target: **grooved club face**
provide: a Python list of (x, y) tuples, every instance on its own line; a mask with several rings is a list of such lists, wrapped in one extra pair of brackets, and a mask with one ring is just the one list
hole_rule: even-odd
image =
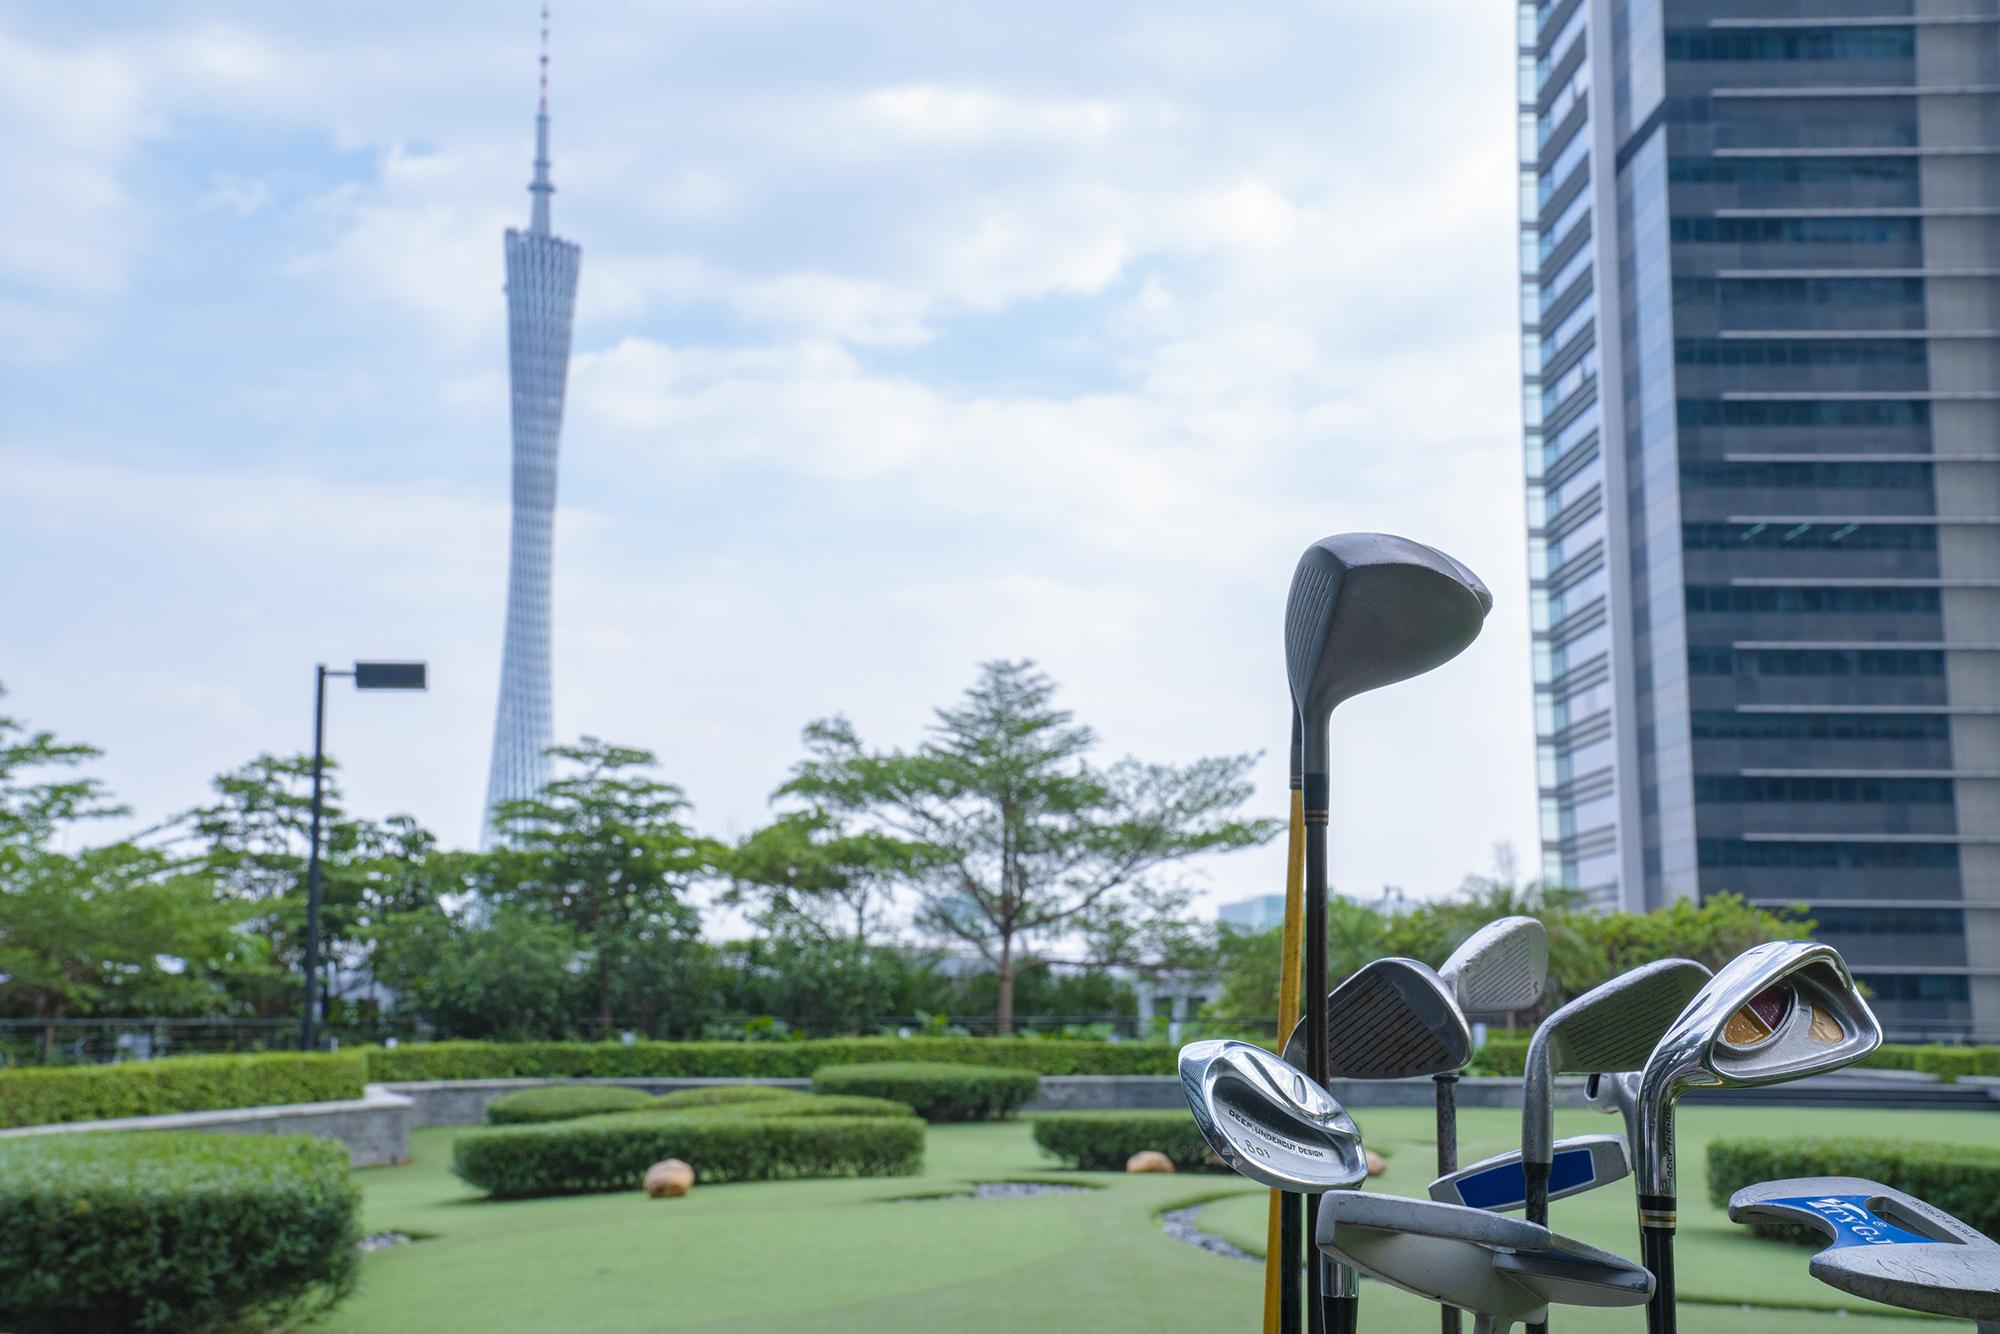
[(1674, 1189), (1671, 1108), (1686, 1088), (1752, 1086), (1789, 1081), (1845, 1067), (1873, 1051), (1881, 1042), (1881, 1029), (1836, 949), (1816, 942), (1785, 941), (1757, 945), (1728, 963), (1705, 985), (1661, 1039), (1641, 1073), (1637, 1101), (1639, 1143), (1633, 1144), (1640, 1192), (1668, 1196)]
[(1538, 920), (1524, 916), (1509, 916), (1485, 924), (1457, 948), (1438, 971), (1452, 989), (1460, 1009), (1467, 1014), (1514, 1012), (1536, 1004), (1546, 985), (1548, 953), (1546, 930)]
[(1308, 548), (1299, 561), (1287, 604), (1285, 637), (1287, 666), (1295, 705), (1306, 721), (1305, 771), (1326, 773), (1324, 720), (1339, 703), (1354, 695), (1427, 672), (1454, 657), (1476, 637), (1491, 606), (1491, 593), (1466, 568), (1442, 552), (1407, 539), (1378, 533), (1352, 533), (1325, 538)]
[(1711, 976), (1708, 969), (1693, 960), (1669, 959), (1647, 964), (1600, 985), (1550, 1014), (1535, 1030), (1527, 1049), (1524, 1077), (1523, 1152), (1531, 1161), (1547, 1162), (1552, 1135), (1553, 1077), (1557, 1074), (1602, 1074), (1634, 1070), (1644, 1065), (1658, 1041)]
[(1313, 1193), (1357, 1187), (1368, 1175), (1359, 1129), (1340, 1103), (1297, 1068), (1251, 1044), (1237, 1041), (1202, 1041), (1182, 1047), (1178, 1066), (1184, 1094), (1207, 1144), (1234, 1172), (1265, 1185), (1294, 1192)]
[[(1463, 1015), (1443, 977), (1419, 961), (1402, 958), (1377, 959), (1352, 974), (1328, 994), (1328, 1077), (1371, 1080), (1442, 1074), (1460, 1069), (1471, 1059), (1471, 1034)], [(1285, 1045), (1286, 1060), (1304, 1064), (1305, 1023), (1298, 1024)]]

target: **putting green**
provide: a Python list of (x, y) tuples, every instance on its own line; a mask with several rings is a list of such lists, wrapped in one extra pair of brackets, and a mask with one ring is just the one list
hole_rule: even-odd
[[(448, 1173), (452, 1129), (419, 1131), (414, 1166), (362, 1172), (368, 1231), (404, 1231), (424, 1239), (373, 1254), (364, 1261), (361, 1290), (317, 1329), (348, 1334), (510, 1334), (515, 1331), (767, 1330), (798, 1321), (815, 1330), (878, 1334), (1090, 1331), (1095, 1334), (1254, 1330), (1261, 1300), (1261, 1265), (1206, 1253), (1163, 1234), (1159, 1212), (1203, 1200), (1202, 1228), (1261, 1251), (1265, 1194), (1231, 1177), (1060, 1173), (1037, 1153), (1024, 1123), (931, 1127), (922, 1177), (699, 1187), (681, 1200), (649, 1201), (638, 1193), (502, 1203), (485, 1202)], [(1753, 1240), (1710, 1210), (1699, 1194), (1705, 1140), (1720, 1133), (1891, 1133), (1918, 1138), (2000, 1144), (2000, 1117), (1977, 1114), (1691, 1109), (1682, 1114), (1684, 1193), (1680, 1271), (1689, 1327), (1704, 1334), (1805, 1334), (1820, 1327), (1840, 1296), (1807, 1277), (1804, 1250)], [(1390, 1156), (1391, 1173), (1374, 1187), (1416, 1194), (1430, 1178), (1430, 1113), (1418, 1109), (1365, 1112), (1363, 1131)], [(1557, 1227), (1627, 1254), (1635, 1249), (1630, 1188), (1623, 1184), (1555, 1205)], [(1365, 1328), (1426, 1334), (1437, 1329), (1435, 1307), (1372, 1282), (1364, 1287)], [(1042, 1178), (1101, 1187), (1085, 1195), (896, 1202), (902, 1197), (950, 1193), (978, 1181)], [(1468, 1109), (1460, 1133), (1466, 1160), (1499, 1150), (1519, 1131), (1517, 1114)], [(1643, 1330), (1642, 1313), (1563, 1310), (1557, 1320), (1565, 1332)], [(1845, 1334), (1910, 1334), (1909, 1318), (1850, 1315)], [(1587, 1112), (1559, 1117), (1558, 1134), (1611, 1131), (1617, 1122)]]

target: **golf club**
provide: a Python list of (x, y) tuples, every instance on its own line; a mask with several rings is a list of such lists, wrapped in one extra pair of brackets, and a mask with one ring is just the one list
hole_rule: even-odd
[(1601, 1113), (1620, 1115), (1623, 1121), (1626, 1141), (1636, 1152), (1637, 1136), (1637, 1092), (1641, 1071), (1635, 1070), (1593, 1075), (1586, 1081), (1586, 1099), (1593, 1108)]
[[(1427, 1193), (1433, 1200), (1501, 1213), (1526, 1208), (1530, 1202), (1529, 1179), (1519, 1150), (1509, 1150), (1432, 1181)], [(1623, 1178), (1630, 1174), (1630, 1157), (1626, 1139), (1616, 1135), (1590, 1135), (1561, 1140), (1553, 1146), (1550, 1163), (1542, 1166), (1545, 1200), (1565, 1198)]]
[(1524, 1066), (1521, 1156), (1527, 1187), (1526, 1218), (1546, 1225), (1552, 1188), (1553, 1082), (1555, 1074), (1601, 1075), (1640, 1068), (1659, 1040), (1710, 977), (1709, 970), (1693, 960), (1667, 959), (1643, 965), (1590, 990), (1548, 1015), (1531, 1036)]
[[(1281, 1043), (1299, 1015), (1303, 914), (1303, 872), (1304, 832), (1301, 775), (1301, 726), (1296, 709), (1291, 710), (1290, 795), (1277, 1040)], [(1294, 1334), (1301, 1315), (1301, 1268), (1303, 1261), (1304, 1195), (1272, 1190), (1267, 1223), (1264, 1334)]]
[(1314, 1233), (1320, 1250), (1344, 1265), (1419, 1296), (1474, 1312), (1474, 1334), (1504, 1334), (1523, 1321), (1542, 1319), (1550, 1302), (1609, 1307), (1643, 1304), (1653, 1289), (1653, 1279), (1641, 1266), (1615, 1255), (1551, 1233), (1545, 1227), (1491, 1212), (1456, 1205), (1357, 1192), (1339, 1192), (1322, 1195)]
[(1232, 1040), (1205, 1040), (1182, 1047), (1178, 1063), (1182, 1089), (1203, 1138), (1225, 1165), (1244, 1177), (1282, 1191), (1308, 1195), (1359, 1186), (1367, 1177), (1367, 1165), (1358, 1127), (1339, 1101), (1294, 1066), (1250, 1043)]
[(1906, 1193), (1874, 1181), (1849, 1177), (1814, 1177), (1770, 1181), (1736, 1191), (1729, 1200), (1728, 1213), (1732, 1221), (1804, 1224), (1824, 1233), (1829, 1243), (1809, 1262), (1812, 1276), (1844, 1292), (1901, 1308), (1977, 1322), (1981, 1334), (2000, 1334), (2000, 1244), (1945, 1212)]
[[(1535, 1004), (1543, 994), (1547, 973), (1547, 933), (1542, 924), (1530, 916), (1501, 917), (1480, 927), (1448, 957), (1438, 972), (1451, 988), (1462, 1014), (1512, 1013)], [(1455, 1069), (1434, 1074), (1436, 1168), (1441, 1177), (1457, 1171), (1456, 1086), (1460, 1072)], [(1441, 1313), (1441, 1334), (1459, 1334), (1457, 1308), (1446, 1306)]]
[(1636, 1096), (1636, 1125), (1633, 1149), (1644, 1262), (1657, 1281), (1648, 1309), (1648, 1334), (1672, 1334), (1675, 1328), (1673, 1253), (1676, 1201), (1674, 1106), (1683, 1092), (1694, 1087), (1747, 1087), (1794, 1080), (1846, 1066), (1872, 1052), (1881, 1043), (1881, 1029), (1836, 949), (1819, 942), (1783, 941), (1754, 946), (1718, 971), (1664, 1034), (1642, 1069)]
[[(1301, 781), (1305, 831), (1304, 986), (1307, 1074), (1324, 1087), (1328, 1046), (1326, 906), (1330, 777), (1329, 728), (1333, 709), (1352, 696), (1413, 677), (1449, 661), (1475, 639), (1491, 606), (1491, 594), (1475, 576), (1445, 554), (1405, 538), (1361, 532), (1327, 537), (1307, 548), (1297, 565), (1286, 605), (1285, 653), (1292, 698), (1301, 723)], [(1333, 1334), (1352, 1328), (1352, 1298), (1337, 1293), (1331, 1313), (1322, 1308), (1325, 1285), (1318, 1264), (1308, 1267), (1308, 1325), (1324, 1329), (1331, 1314)]]

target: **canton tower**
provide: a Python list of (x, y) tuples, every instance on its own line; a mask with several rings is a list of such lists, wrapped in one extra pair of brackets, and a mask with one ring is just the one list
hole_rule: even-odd
[(530, 226), (525, 230), (507, 229), (504, 239), (511, 403), (512, 465), (512, 523), (502, 667), (485, 811), (483, 843), (505, 836), (494, 821), (499, 804), (533, 797), (548, 782), (548, 750), (553, 743), (551, 661), (552, 545), (559, 443), (581, 248), (551, 233), (547, 87), (547, 7), (542, 12), (539, 98)]

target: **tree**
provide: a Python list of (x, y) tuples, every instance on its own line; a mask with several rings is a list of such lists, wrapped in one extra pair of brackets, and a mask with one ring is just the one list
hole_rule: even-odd
[(440, 1038), (472, 1038), (504, 1041), (555, 1040), (576, 1036), (573, 1019), (584, 996), (580, 949), (573, 930), (561, 923), (510, 907), (493, 913), (467, 912), (455, 916), (435, 907), (394, 914), (378, 928), (377, 975), (399, 993), (398, 1015), (419, 1021)]
[[(0, 714), (0, 874), (6, 873), (10, 861), (43, 846), (60, 826), (80, 820), (125, 814), (125, 809), (111, 802), (100, 782), (93, 777), (53, 778), (39, 771), (71, 770), (102, 755), (94, 746), (59, 740), (51, 731), (31, 729), (18, 719)], [(6, 697), (5, 686), (0, 684), (0, 700)]]
[(533, 798), (501, 804), (495, 818), (509, 845), (492, 859), (490, 894), (496, 903), (510, 905), (567, 927), (589, 960), (588, 1003), (604, 1030), (614, 1024), (617, 974), (623, 968), (653, 968), (699, 934), (699, 914), (687, 899), (694, 885), (722, 862), (725, 850), (681, 821), (689, 807), (680, 789), (650, 776), (656, 758), (646, 750), (612, 745), (587, 735), (574, 745), (553, 747), (550, 753), (572, 770), (550, 782)]
[(248, 944), (234, 930), (235, 916), (228, 904), (215, 901), (203, 876), (188, 874), (163, 852), (120, 841), (74, 853), (39, 850), (17, 860), (0, 895), (0, 970), (9, 992), (43, 1023), (43, 1051), (54, 1050), (56, 1022), (72, 1014), (102, 1008), (139, 1014), (212, 1013), (227, 1001), (219, 980)]
[(914, 751), (867, 751), (845, 718), (822, 719), (805, 729), (809, 756), (780, 790), (907, 845), (921, 928), (974, 947), (996, 969), (998, 1031), (1012, 1033), (1015, 989), (1028, 941), (1068, 931), (1082, 914), (1145, 888), (1156, 871), (1200, 854), (1258, 846), (1278, 831), (1277, 821), (1240, 819), (1235, 813), (1252, 789), (1247, 777), (1254, 755), (1206, 758), (1183, 767), (1122, 760), (1100, 770), (1088, 761), (1096, 735), (1052, 703), (1057, 686), (1028, 661), (989, 662), (958, 705), (938, 710), (931, 737)]
[(831, 933), (837, 921), (852, 940), (864, 948), (897, 886), (918, 871), (925, 849), (876, 830), (851, 828), (851, 820), (838, 811), (817, 807), (783, 814), (771, 824), (745, 837), (731, 853), (728, 864), (732, 885), (726, 898), (735, 902), (757, 897), (773, 920), (797, 916)]

